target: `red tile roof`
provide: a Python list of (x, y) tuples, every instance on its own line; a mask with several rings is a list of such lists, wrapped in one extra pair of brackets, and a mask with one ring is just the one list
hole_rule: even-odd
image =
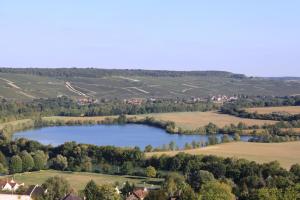
[(16, 183), (12, 178), (9, 182), (8, 179), (1, 179), (0, 182), (0, 186), (1, 190), (6, 184), (9, 184), (13, 189), (17, 183)]
[(133, 191), (133, 194), (140, 199), (143, 199), (147, 196), (148, 192), (144, 190), (140, 189)]

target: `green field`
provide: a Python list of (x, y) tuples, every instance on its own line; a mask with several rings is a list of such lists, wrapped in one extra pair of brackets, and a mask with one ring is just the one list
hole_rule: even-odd
[(292, 164), (299, 163), (300, 165), (300, 141), (295, 142), (273, 143), (261, 143), (239, 142), (234, 142), (216, 145), (210, 146), (203, 148), (189, 150), (177, 151), (159, 152), (147, 153), (147, 156), (158, 155), (166, 154), (171, 156), (176, 154), (182, 152), (199, 155), (215, 155), (225, 157), (231, 157), (242, 158), (258, 162), (259, 163), (264, 163), (273, 161), (277, 160), (281, 165), (287, 169), (289, 169)]
[[(300, 81), (291, 81), (283, 79), (273, 79), (245, 77), (241, 78), (237, 75), (225, 72), (198, 72), (198, 75), (186, 72), (163, 72), (156, 71), (152, 72), (142, 72), (138, 70), (129, 72), (125, 70), (116, 72), (112, 70), (103, 71), (87, 69), (83, 70), (79, 73), (74, 73), (77, 71), (71, 69), (65, 70), (58, 75), (54, 69), (43, 69), (49, 71), (46, 75), (41, 76), (35, 75), (44, 71), (41, 68), (39, 72), (33, 73), (25, 70), (6, 73), (0, 72), (0, 97), (28, 100), (39, 98), (55, 97), (60, 95), (64, 95), (77, 98), (81, 97), (106, 98), (120, 98), (120, 99), (137, 97), (142, 98), (177, 98), (204, 97), (222, 94), (230, 96), (236, 94), (261, 95), (273, 95), (280, 96), (297, 94), (300, 90)], [(67, 83), (71, 84), (68, 87)]]
[[(17, 174), (13, 176), (16, 181), (21, 183), (25, 183), (25, 185), (39, 184), (40, 186), (48, 177), (58, 176), (63, 177), (71, 183), (71, 187), (78, 191), (84, 188), (88, 181), (93, 180), (98, 184), (113, 184), (117, 182), (120, 184), (122, 184), (128, 181), (135, 184), (137, 186), (144, 186), (151, 187), (154, 183), (153, 187), (157, 187), (161, 183), (162, 179), (152, 179), (148, 180), (147, 178), (134, 176), (122, 176), (102, 174), (95, 173), (81, 172), (66, 172), (51, 170), (43, 170), (45, 171), (29, 172)], [(151, 184), (148, 184), (147, 181), (151, 181)]]

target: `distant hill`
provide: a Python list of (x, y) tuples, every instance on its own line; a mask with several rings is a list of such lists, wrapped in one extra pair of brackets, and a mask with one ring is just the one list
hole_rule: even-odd
[(0, 97), (27, 100), (35, 98), (43, 98), (54, 97), (64, 95), (77, 98), (82, 97), (91, 97), (99, 99), (104, 98), (110, 99), (115, 98), (125, 99), (137, 97), (138, 98), (175, 98), (206, 97), (216, 95), (226, 95), (230, 96), (239, 94), (250, 95), (281, 96), (300, 94), (300, 78), (296, 77), (276, 77), (272, 78), (254, 77), (248, 77), (242, 74), (235, 74), (230, 72), (220, 71), (170, 71), (148, 70), (131, 70), (109, 69), (81, 68), (60, 68), (56, 69), (42, 68), (0, 68)]
[(194, 76), (206, 76), (229, 77), (245, 78), (247, 76), (240, 74), (235, 74), (230, 72), (222, 71), (179, 71), (157, 70), (152, 70), (130, 69), (110, 69), (88, 68), (55, 68), (57, 69), (49, 68), (0, 68), (0, 72), (6, 73), (25, 74), (44, 76), (67, 77), (90, 77), (99, 78), (107, 76), (143, 76), (166, 77), (171, 77)]

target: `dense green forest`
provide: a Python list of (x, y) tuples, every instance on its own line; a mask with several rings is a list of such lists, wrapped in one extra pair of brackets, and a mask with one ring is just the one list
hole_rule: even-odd
[[(30, 141), (25, 139), (20, 139), (16, 141), (1, 141), (0, 148), (0, 165), (1, 173), (14, 173), (38, 170), (49, 168), (59, 170), (82, 171), (91, 171), (119, 175), (123, 174), (165, 178), (165, 182), (162, 186), (162, 189), (148, 195), (165, 195), (159, 199), (166, 199), (172, 196), (177, 196), (184, 199), (195, 199), (199, 195), (205, 195), (204, 188), (211, 187), (221, 189), (222, 185), (227, 187), (226, 194), (232, 197), (237, 197), (242, 200), (257, 200), (263, 191), (276, 190), (278, 196), (284, 196), (289, 195), (283, 200), (292, 200), (297, 199), (295, 195), (299, 195), (300, 173), (300, 166), (297, 164), (293, 165), (289, 171), (282, 168), (277, 162), (273, 162), (264, 164), (259, 164), (241, 159), (227, 158), (222, 158), (214, 156), (198, 156), (181, 153), (173, 157), (163, 155), (159, 157), (155, 156), (150, 158), (145, 158), (144, 153), (137, 148), (127, 149), (109, 146), (99, 147), (94, 145), (80, 144), (69, 142), (56, 147), (46, 146), (34, 141)], [(188, 193), (181, 193), (181, 184), (188, 186)], [(295, 198), (291, 198), (290, 194), (295, 196)]]

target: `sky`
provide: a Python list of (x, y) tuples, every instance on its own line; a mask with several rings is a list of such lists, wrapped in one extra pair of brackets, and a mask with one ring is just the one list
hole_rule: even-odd
[(111, 0), (107, 1), (97, 0), (25, 0), (0, 0), (0, 67), (73, 67), (126, 68), (177, 70), (222, 70), (256, 76), (300, 76), (300, 1), (296, 0), (191, 0)]

